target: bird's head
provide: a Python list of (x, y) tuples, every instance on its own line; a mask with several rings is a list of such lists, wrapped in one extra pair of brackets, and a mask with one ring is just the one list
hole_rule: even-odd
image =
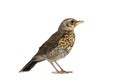
[(79, 24), (83, 23), (85, 21), (80, 20), (82, 21), (78, 21), (72, 18), (68, 18), (68, 19), (63, 20), (61, 24), (60, 25), (59, 30), (64, 30), (69, 31), (74, 30), (75, 27)]

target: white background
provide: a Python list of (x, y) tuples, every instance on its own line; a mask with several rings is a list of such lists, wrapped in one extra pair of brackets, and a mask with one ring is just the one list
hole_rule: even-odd
[[(55, 83), (59, 82), (60, 83), (68, 82), (83, 83), (120, 83), (120, 4), (119, 0), (58, 0), (19, 0), (0, 0), (0, 83)], [(65, 70), (71, 70), (74, 72), (71, 74), (67, 74), (59, 75), (51, 73), (55, 69), (46, 61), (37, 64), (30, 72), (22, 73), (17, 73), (34, 55), (38, 50), (39, 46), (41, 46), (57, 29), (62, 20), (70, 17), (74, 18), (78, 20), (85, 20), (84, 24), (78, 25), (75, 30), (76, 36), (76, 41), (74, 47), (70, 53), (67, 57), (63, 59), (58, 61)]]

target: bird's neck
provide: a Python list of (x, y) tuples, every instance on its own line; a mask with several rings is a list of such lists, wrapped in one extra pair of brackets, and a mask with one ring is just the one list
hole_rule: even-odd
[(60, 30), (60, 29), (57, 31), (61, 34), (73, 33), (74, 35), (74, 30)]

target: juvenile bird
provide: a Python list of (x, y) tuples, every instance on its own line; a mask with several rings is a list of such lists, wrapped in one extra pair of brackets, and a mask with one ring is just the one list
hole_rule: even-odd
[[(57, 59), (58, 60), (65, 57), (69, 53), (73, 46), (75, 41), (75, 38), (74, 29), (76, 26), (77, 25), (84, 22), (81, 20), (82, 21), (78, 21), (72, 18), (68, 18), (64, 20), (63, 20), (58, 29), (44, 44), (40, 47), (37, 53), (33, 57), (20, 71), (21, 72), (30, 71), (36, 64), (36, 63), (46, 60), (53, 66), (56, 71), (54, 73), (62, 74), (65, 73), (72, 73), (71, 71), (67, 71), (63, 70), (59, 64), (57, 63)], [(60, 69), (59, 71), (56, 67), (57, 65)], [(54, 65), (55, 63), (56, 65), (56, 66)]]

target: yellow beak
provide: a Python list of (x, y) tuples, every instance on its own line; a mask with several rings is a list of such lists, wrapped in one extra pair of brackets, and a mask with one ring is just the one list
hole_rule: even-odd
[(82, 20), (78, 21), (77, 20), (76, 25), (83, 23), (85, 22)]

